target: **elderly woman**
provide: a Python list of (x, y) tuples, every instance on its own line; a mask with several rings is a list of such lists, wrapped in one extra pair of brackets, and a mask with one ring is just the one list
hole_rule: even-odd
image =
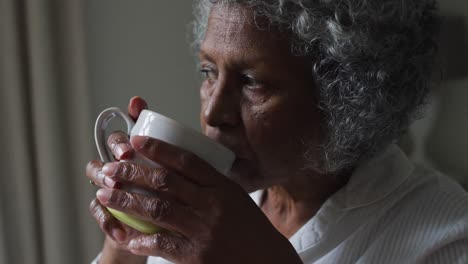
[[(412, 164), (394, 143), (406, 130), (426, 99), (436, 46), (437, 19), (433, 0), (397, 0), (393, 1), (335, 0), (198, 0), (195, 27), (195, 49), (199, 55), (200, 69), (205, 78), (200, 89), (202, 107), (200, 116), (203, 133), (235, 152), (236, 160), (229, 174), (222, 175), (198, 157), (172, 145), (157, 140), (117, 133), (110, 136), (109, 145), (117, 159), (127, 158), (137, 152), (160, 164), (163, 168), (153, 168), (138, 164), (89, 162), (86, 175), (101, 188), (89, 208), (107, 236), (98, 263), (417, 263), (468, 263), (468, 197), (461, 187), (438, 173)], [(104, 207), (111, 207), (152, 222), (170, 231), (148, 236), (124, 225), (110, 215)], [(118, 189), (122, 182), (146, 187), (157, 195), (150, 197)], [(140, 98), (132, 98), (128, 113), (135, 119), (147, 104)]]

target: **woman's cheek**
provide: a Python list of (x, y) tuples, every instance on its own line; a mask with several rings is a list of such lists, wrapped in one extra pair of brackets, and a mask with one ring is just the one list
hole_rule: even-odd
[(206, 79), (202, 84), (200, 88), (200, 101), (201, 105), (200, 110), (200, 114), (199, 119), (200, 117), (200, 123), (202, 131), (202, 132), (206, 133), (206, 122), (205, 118), (204, 113), (206, 109), (207, 104), (209, 100), (209, 93), (206, 81)]
[(272, 163), (276, 162), (283, 161), (285, 156), (297, 156), (296, 150), (300, 136), (303, 125), (293, 122), (295, 115), (290, 107), (288, 107), (287, 101), (280, 98), (273, 97), (261, 104), (251, 106), (249, 112), (245, 117), (246, 126), (251, 145), (255, 148), (258, 155), (263, 156), (263, 160), (267, 160)]

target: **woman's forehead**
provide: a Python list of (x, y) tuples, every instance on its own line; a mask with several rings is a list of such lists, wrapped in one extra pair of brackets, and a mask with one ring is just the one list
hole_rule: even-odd
[(205, 40), (205, 41), (210, 41), (219, 46), (230, 47), (235, 46), (241, 48), (252, 48), (261, 46), (267, 48), (270, 43), (281, 44), (278, 42), (286, 42), (281, 36), (278, 31), (270, 27), (265, 27), (265, 29), (260, 29), (258, 28), (260, 21), (254, 19), (253, 13), (246, 9), (239, 6), (222, 7), (218, 7), (215, 5), (212, 10), (209, 17)]
[(246, 8), (240, 5), (214, 5), (211, 9), (210, 14), (210, 18), (222, 19), (229, 22), (238, 24), (241, 23), (249, 22), (253, 21), (252, 18), (253, 20), (252, 12)]

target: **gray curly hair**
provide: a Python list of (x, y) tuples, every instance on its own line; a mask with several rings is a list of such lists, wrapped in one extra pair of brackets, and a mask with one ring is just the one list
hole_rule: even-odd
[(253, 11), (255, 17), (266, 18), (269, 24), (292, 34), (291, 49), (295, 55), (309, 57), (313, 63), (312, 73), (319, 88), (320, 106), (325, 116), (326, 138), (320, 148), (320, 160), (311, 160), (308, 167), (327, 172), (336, 172), (354, 167), (356, 163), (370, 156), (400, 138), (425, 104), (430, 87), (434, 59), (437, 48), (438, 19), (434, 0), (305, 0), (198, 0), (195, 6), (195, 20), (193, 28), (194, 51), (198, 52), (206, 30), (209, 13), (213, 5), (242, 5)]

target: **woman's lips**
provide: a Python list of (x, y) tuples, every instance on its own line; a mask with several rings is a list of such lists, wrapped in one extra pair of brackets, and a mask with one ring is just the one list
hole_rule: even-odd
[(218, 128), (207, 126), (204, 130), (205, 135), (224, 146), (230, 150), (235, 153), (235, 160), (232, 167), (237, 167), (242, 164), (248, 164), (249, 162), (254, 160), (255, 155), (249, 150), (247, 142), (244, 140), (242, 140), (246, 138), (242, 134), (242, 132), (236, 131), (238, 132), (231, 131), (231, 133), (223, 132)]
[(245, 160), (252, 159), (250, 158), (254, 155), (249, 155), (249, 153), (245, 150), (246, 148), (240, 146), (243, 145), (238, 143), (238, 140), (234, 140), (230, 138), (224, 136), (220, 136), (219, 134), (216, 136), (211, 136), (207, 134), (208, 137), (224, 146), (233, 152), (235, 153), (236, 159), (240, 159)]
[(246, 151), (241, 150), (241, 148), (229, 146), (229, 145), (221, 143), (222, 144), (232, 151), (234, 152), (235, 156), (235, 161), (246, 161), (251, 159), (251, 155), (248, 155)]
[(249, 160), (242, 159), (236, 158), (230, 170), (226, 175), (229, 179), (234, 181), (241, 185), (245, 190), (250, 192), (255, 190), (255, 186), (251, 185), (255, 182), (255, 180), (258, 174), (257, 168), (258, 169), (255, 165), (255, 163), (249, 162)]

